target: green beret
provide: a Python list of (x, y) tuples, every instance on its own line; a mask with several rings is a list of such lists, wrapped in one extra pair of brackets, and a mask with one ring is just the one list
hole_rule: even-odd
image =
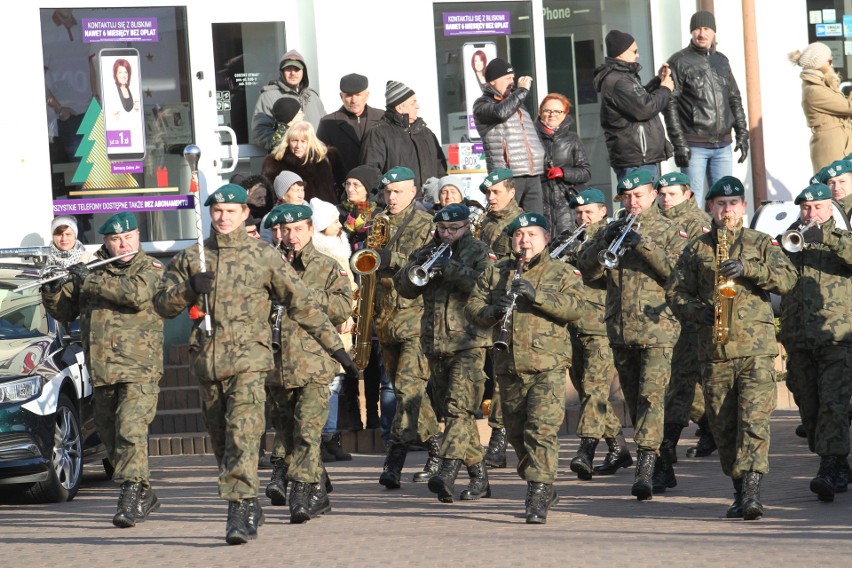
[(495, 184), (510, 178), (514, 177), (510, 168), (499, 168), (489, 172), (484, 180), (479, 187), (481, 192), (485, 193), (488, 188)]
[(822, 183), (815, 183), (804, 189), (795, 199), (794, 203), (798, 205), (803, 202), (826, 200), (830, 200), (832, 197), (832, 193), (829, 187)]
[(131, 212), (120, 212), (110, 217), (102, 224), (98, 230), (99, 233), (103, 235), (120, 234), (128, 232), (138, 228), (137, 218)]
[(818, 183), (826, 183), (829, 179), (847, 173), (852, 173), (852, 161), (844, 160), (835, 161), (826, 167), (820, 170), (820, 179), (818, 179)]
[(280, 204), (273, 208), (267, 216), (264, 222), (264, 228), (270, 228), (275, 225), (293, 223), (311, 218), (313, 212), (310, 206), (299, 204)]
[(467, 205), (460, 203), (454, 203), (446, 206), (436, 213), (433, 218), (433, 222), (446, 221), (457, 221), (468, 220), (470, 216), (470, 211)]
[(617, 194), (621, 195), (626, 191), (633, 190), (640, 186), (654, 183), (653, 176), (648, 170), (640, 169), (631, 172), (617, 182)]
[(546, 217), (542, 213), (524, 212), (517, 217), (506, 227), (505, 231), (507, 235), (511, 236), (520, 228), (531, 226), (538, 226), (542, 228), (546, 231), (549, 231), (549, 223)]
[(732, 176), (723, 176), (712, 185), (704, 200), (710, 200), (716, 197), (743, 197), (745, 193), (745, 188), (740, 180)]
[(663, 187), (678, 185), (682, 185), (691, 186), (691, 181), (689, 176), (681, 172), (671, 172), (662, 176), (655, 182), (654, 187), (658, 190)]
[(382, 189), (388, 185), (396, 182), (415, 179), (415, 174), (411, 169), (403, 166), (398, 166), (389, 170), (383, 175), (378, 188)]
[(603, 192), (595, 188), (588, 188), (571, 199), (569, 204), (570, 208), (574, 209), (578, 206), (595, 203), (602, 204), (606, 203)]
[(811, 177), (809, 181), (809, 184), (821, 183), (825, 183), (829, 178), (825, 177), (828, 166), (822, 168)]
[(246, 189), (239, 185), (235, 184), (226, 184), (217, 190), (208, 197), (204, 204), (206, 206), (210, 206), (219, 203), (229, 203), (246, 204), (248, 196)]

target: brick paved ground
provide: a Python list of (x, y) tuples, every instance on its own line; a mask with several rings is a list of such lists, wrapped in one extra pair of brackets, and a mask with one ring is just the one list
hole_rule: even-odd
[[(679, 448), (678, 487), (643, 504), (629, 496), (632, 472), (580, 483), (567, 468), (578, 444), (574, 436), (563, 436), (559, 490), (563, 498), (544, 526), (526, 526), (522, 517), (525, 487), (511, 468), (490, 471), (495, 498), (470, 503), (440, 504), (423, 484), (405, 483), (400, 491), (387, 491), (376, 483), (383, 456), (360, 454), (351, 462), (328, 465), (335, 485), (332, 513), (301, 526), (287, 525), (287, 508), (272, 508), (262, 497), (267, 519), (257, 540), (241, 547), (227, 547), (223, 541), (226, 505), (216, 497), (213, 456), (177, 456), (152, 458), (154, 481), (164, 507), (136, 529), (119, 530), (110, 525), (118, 490), (99, 473), (87, 474), (86, 484), (73, 502), (60, 505), (0, 504), (0, 545), (3, 566), (255, 566), (291, 565), (308, 566), (543, 566), (758, 566), (847, 565), (852, 555), (852, 493), (840, 495), (833, 504), (820, 504), (807, 488), (818, 462), (793, 432), (798, 420), (793, 411), (782, 411), (773, 419), (772, 472), (767, 476), (763, 495), (768, 517), (753, 523), (723, 519), (733, 491), (721, 473), (716, 457), (688, 460), (683, 453), (694, 439), (686, 438)], [(406, 480), (426, 461), (424, 451), (409, 455)], [(694, 426), (683, 433), (693, 436)]]

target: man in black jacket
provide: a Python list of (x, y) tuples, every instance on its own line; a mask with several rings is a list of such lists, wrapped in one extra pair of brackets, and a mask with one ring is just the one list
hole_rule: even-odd
[(732, 174), (731, 130), (735, 131), (736, 151), (742, 152), (737, 163), (745, 162), (749, 149), (749, 133), (741, 96), (727, 57), (715, 50), (716, 23), (712, 12), (700, 11), (693, 15), (690, 22), (691, 40), (688, 46), (670, 57), (668, 63), (675, 86), (675, 90), (669, 101), (665, 116), (669, 137), (673, 145), (676, 164), (692, 181), (691, 189), (698, 203), (703, 203), (705, 176), (710, 186), (722, 177)]

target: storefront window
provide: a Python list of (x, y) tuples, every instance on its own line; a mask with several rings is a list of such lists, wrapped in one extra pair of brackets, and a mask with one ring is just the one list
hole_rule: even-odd
[[(808, 21), (808, 43), (821, 42), (830, 47), (832, 52), (833, 66), (844, 80), (840, 88), (847, 94), (852, 90), (852, 82), (849, 78), (849, 60), (852, 53), (852, 10), (847, 10), (849, 3), (842, 0), (808, 0), (806, 4)], [(798, 48), (804, 49), (804, 46)]]
[(97, 229), (106, 218), (120, 211), (133, 211), (138, 218), (143, 242), (195, 239), (195, 227), (187, 164), (182, 155), (184, 147), (194, 141), (191, 112), (185, 8), (162, 7), (158, 8), (41, 9), (41, 29), (45, 74), (46, 122), (49, 137), (54, 213), (77, 216), (82, 242), (98, 243)]

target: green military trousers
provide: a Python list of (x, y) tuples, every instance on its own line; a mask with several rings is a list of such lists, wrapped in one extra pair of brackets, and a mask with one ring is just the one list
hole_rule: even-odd
[(426, 391), (429, 376), (428, 363), (422, 351), (419, 336), (392, 343), (381, 343), (383, 357), (386, 371), (393, 387), (397, 402), (395, 416), (391, 427), (390, 438), (394, 444), (410, 445), (426, 441), (439, 432), (436, 416)]
[(671, 368), (671, 378), (665, 395), (665, 422), (678, 424), (683, 427), (688, 426), (690, 419), (697, 424), (704, 414), (704, 399), (701, 387), (701, 367), (698, 356), (700, 349), (697, 333), (689, 332), (682, 332), (673, 350)]
[(612, 347), (616, 368), (634, 428), (634, 440), (639, 450), (652, 451), (656, 452), (662, 442), (665, 406), (665, 395), (670, 376), (672, 349), (668, 347), (648, 347), (638, 348)]
[(272, 460), (284, 459), (288, 466), (287, 475), (290, 480), (307, 483), (320, 483), (323, 469), (320, 455), (321, 435), (329, 413), (329, 385), (311, 383), (303, 387), (295, 388), (287, 388), (277, 385), (266, 385), (267, 393), (274, 406), (272, 415), (275, 434)]
[(578, 436), (582, 438), (614, 438), (622, 432), (622, 426), (609, 401), (610, 390), (615, 373), (612, 352), (607, 337), (590, 335), (576, 336), (572, 335), (572, 365), (569, 372), (572, 384), (579, 394), (581, 405), (581, 411), (577, 431)]

